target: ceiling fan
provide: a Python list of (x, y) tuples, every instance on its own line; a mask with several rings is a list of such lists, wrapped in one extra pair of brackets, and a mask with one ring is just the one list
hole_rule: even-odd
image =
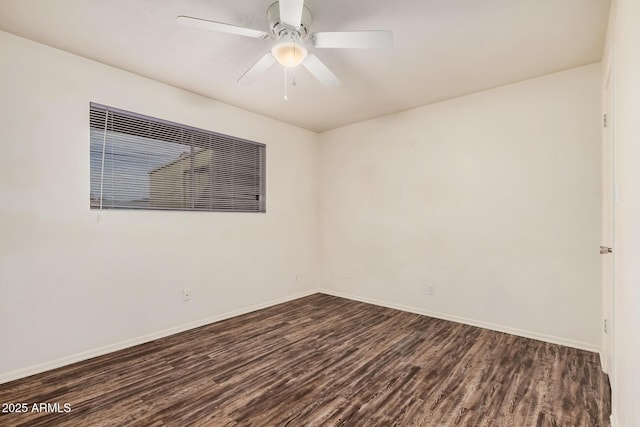
[(309, 34), (312, 17), (310, 10), (304, 5), (304, 0), (281, 0), (272, 4), (267, 10), (267, 19), (270, 31), (268, 32), (187, 16), (177, 16), (177, 22), (186, 25), (197, 28), (261, 39), (270, 38), (277, 41), (269, 51), (240, 77), (239, 82), (244, 83), (250, 83), (270, 68), (276, 61), (285, 67), (294, 67), (301, 64), (320, 82), (326, 86), (338, 86), (340, 82), (333, 72), (316, 56), (308, 51), (307, 44), (317, 48), (390, 48), (393, 43), (393, 33), (389, 31), (314, 32)]

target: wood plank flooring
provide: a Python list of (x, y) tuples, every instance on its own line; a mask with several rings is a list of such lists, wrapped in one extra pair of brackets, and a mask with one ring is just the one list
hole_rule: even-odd
[[(317, 294), (6, 384), (0, 385), (0, 404), (28, 403), (28, 413), (0, 413), (0, 426), (412, 426), (506, 426), (510, 427), (609, 426), (610, 394), (607, 377), (601, 371), (597, 354), (326, 295)], [(50, 407), (48, 412), (33, 412), (33, 403), (58, 403), (61, 408)], [(65, 413), (63, 403), (70, 404), (70, 412)]]

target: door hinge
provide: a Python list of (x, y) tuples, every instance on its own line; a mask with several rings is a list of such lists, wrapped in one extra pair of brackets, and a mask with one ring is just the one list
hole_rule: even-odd
[(604, 114), (603, 117), (603, 124), (606, 129), (607, 126), (607, 114)]
[(604, 319), (603, 324), (603, 330), (606, 335), (608, 332), (608, 330), (607, 319)]

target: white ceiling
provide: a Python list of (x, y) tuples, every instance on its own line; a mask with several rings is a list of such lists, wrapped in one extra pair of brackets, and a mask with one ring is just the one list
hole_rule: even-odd
[(0, 0), (0, 29), (39, 42), (314, 131), (322, 131), (513, 82), (599, 61), (602, 57), (610, 0), (307, 0), (306, 4), (313, 14), (312, 31), (337, 31), (387, 29), (394, 31), (395, 44), (391, 50), (359, 50), (311, 49), (343, 82), (339, 88), (324, 88), (302, 67), (295, 71), (297, 85), (288, 89), (288, 101), (284, 101), (284, 70), (277, 64), (250, 86), (237, 83), (238, 78), (271, 48), (273, 42), (189, 28), (176, 24), (176, 15), (188, 15), (267, 31), (266, 11), (272, 0)]

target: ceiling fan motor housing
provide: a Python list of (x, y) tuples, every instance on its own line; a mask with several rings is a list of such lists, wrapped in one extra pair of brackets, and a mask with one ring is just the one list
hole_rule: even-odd
[(267, 9), (267, 19), (271, 33), (275, 39), (279, 39), (283, 36), (292, 32), (296, 32), (301, 40), (306, 39), (312, 20), (312, 16), (310, 10), (305, 6), (303, 7), (302, 14), (301, 24), (299, 28), (294, 28), (283, 23), (280, 18), (280, 13), (279, 2), (275, 2)]

